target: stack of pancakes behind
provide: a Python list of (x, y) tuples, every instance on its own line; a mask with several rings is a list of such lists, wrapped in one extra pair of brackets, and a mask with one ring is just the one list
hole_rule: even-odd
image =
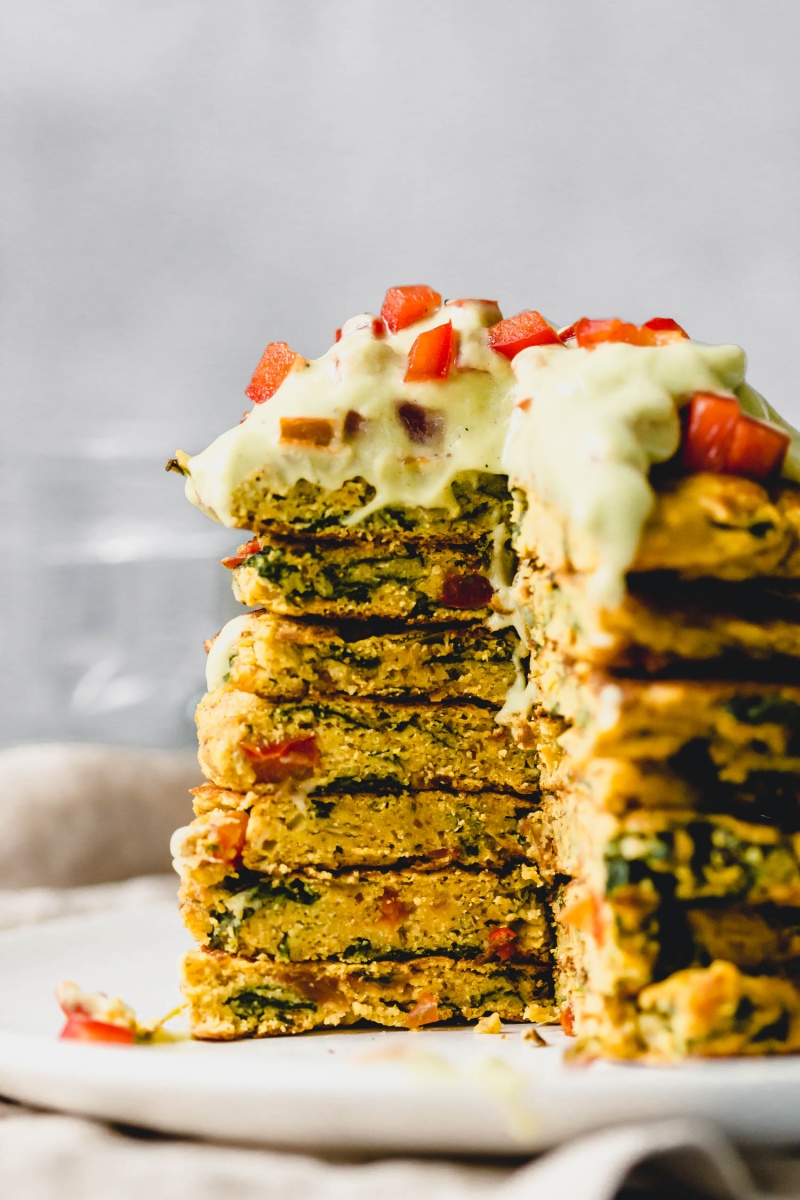
[(532, 635), (530, 695), (535, 710), (553, 720), (552, 752), (541, 779), (548, 796), (527, 827), (535, 860), (556, 885), (557, 983), (563, 1022), (584, 1054), (655, 1059), (786, 1052), (800, 1047), (800, 491), (774, 479), (768, 486), (730, 475), (698, 473), (656, 479), (656, 500), (617, 602), (599, 597), (590, 563), (578, 568), (556, 534), (557, 514), (532, 491), (525, 496), (516, 545), (522, 558), (516, 591)]

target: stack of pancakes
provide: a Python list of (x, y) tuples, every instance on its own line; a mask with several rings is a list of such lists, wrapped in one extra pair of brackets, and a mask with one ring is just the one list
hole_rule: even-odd
[(495, 719), (518, 670), (519, 638), (512, 627), (487, 628), (493, 602), (509, 513), (504, 481), (486, 475), (464, 485), (461, 510), (440, 519), (430, 510), (385, 513), (352, 529), (343, 523), (357, 500), (342, 491), (324, 496), (325, 526), (312, 531), (315, 495), (296, 508), (250, 492), (249, 530), (255, 535), (229, 562), (238, 599), (258, 609), (232, 621), (210, 645), (208, 691), (197, 711), (201, 765), (210, 783), (195, 790), (196, 819), (173, 839), (184, 921), (201, 948), (186, 957), (183, 981), (196, 1036), (214, 1038), (287, 1032), (368, 1019), (383, 1025), (413, 1027), (432, 1021), (497, 1013), (505, 1020), (544, 1020), (553, 1016), (550, 924), (540, 872), (528, 858), (521, 826), (538, 800), (534, 746), (518, 744)]
[(564, 1023), (587, 1053), (665, 1058), (687, 1055), (758, 1054), (800, 1049), (800, 595), (800, 492), (785, 485), (766, 489), (747, 479), (703, 473), (661, 482), (620, 602), (605, 604), (594, 593), (591, 561), (574, 564), (559, 516), (532, 491), (521, 500), (516, 545), (521, 558), (516, 591), (532, 637), (530, 693), (535, 707), (552, 721), (550, 753), (541, 780), (548, 794), (528, 828), (540, 862), (555, 885), (556, 976)]

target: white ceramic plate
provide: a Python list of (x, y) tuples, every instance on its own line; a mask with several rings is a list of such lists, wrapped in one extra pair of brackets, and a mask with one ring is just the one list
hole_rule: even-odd
[(189, 1042), (137, 1047), (97, 1046), (57, 1041), (62, 1018), (53, 999), (53, 987), (62, 978), (73, 978), (84, 988), (122, 995), (144, 1019), (165, 1013), (177, 1003), (177, 963), (187, 939), (172, 905), (158, 904), (133, 912), (115, 912), (54, 922), (0, 934), (0, 1093), (29, 1103), (173, 1133), (305, 1149), (492, 1154), (520, 1154), (557, 1143), (586, 1130), (632, 1120), (690, 1113), (710, 1117), (740, 1141), (771, 1143), (796, 1141), (800, 1127), (800, 1059), (729, 1061), (664, 1068), (594, 1064), (583, 1069), (563, 1065), (561, 1031), (543, 1028), (547, 1049), (523, 1041), (521, 1027), (508, 1026), (505, 1036), (478, 1035), (470, 1029), (426, 1029), (416, 1032), (363, 1030), (224, 1044)]

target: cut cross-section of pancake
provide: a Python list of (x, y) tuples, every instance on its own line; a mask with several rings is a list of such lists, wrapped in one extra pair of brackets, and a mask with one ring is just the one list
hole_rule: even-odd
[(314, 867), (329, 868), (382, 867), (410, 861), (432, 868), (453, 864), (498, 867), (511, 860), (525, 858), (528, 843), (519, 824), (530, 813), (533, 800), (496, 792), (399, 791), (395, 792), (333, 792), (304, 795), (289, 787), (277, 787), (269, 793), (237, 793), (206, 785), (195, 790), (196, 820), (173, 838), (174, 853), (183, 858), (212, 862), (233, 861), (238, 855), (246, 868), (267, 872)]
[[(275, 483), (264, 471), (257, 471), (239, 485), (231, 499), (231, 525), (277, 537), (319, 536), (347, 541), (366, 533), (370, 538), (396, 540), (398, 536), (432, 541), (471, 540), (474, 536), (491, 532), (500, 524), (507, 522), (511, 505), (505, 475), (473, 471), (464, 472), (451, 482), (449, 504), (434, 509), (400, 503), (369, 511), (355, 526), (352, 521), (373, 505), (377, 489), (362, 477), (349, 478), (338, 488), (327, 490), (307, 480), (297, 480), (283, 496), (271, 490)], [(191, 461), (182, 455), (175, 465), (186, 470), (191, 470)]]
[(424, 697), (432, 701), (463, 698), (480, 700), (501, 706), (518, 670), (519, 638), (512, 628), (493, 633), (483, 625), (415, 627), (408, 630), (350, 621), (336, 625), (298, 621), (258, 611), (232, 619), (210, 644), (207, 674), (209, 692), (224, 684), (268, 698), (293, 699), (314, 696)]
[(313, 870), (276, 876), (189, 858), (175, 861), (182, 880), (181, 897), (183, 919), (196, 941), (211, 948), (249, 956), (262, 953), (289, 961), (323, 960), (366, 961), (376, 958), (409, 958), (427, 954), (445, 954), (459, 957), (548, 962), (551, 939), (546, 902), (538, 872), (533, 866), (515, 866), (500, 873), (451, 867), (437, 871), (389, 870), (361, 870), (335, 874)]
[(353, 1024), (360, 1021), (408, 1029), (456, 1017), (470, 1021), (496, 1011), (503, 1021), (552, 1021), (556, 1015), (550, 971), (542, 966), (498, 961), (480, 962), (436, 956), (399, 961), (380, 960), (367, 963), (288, 963), (261, 956), (249, 960), (219, 952), (194, 951), (185, 956), (182, 989), (188, 1004), (193, 1036), (212, 1039), (260, 1036)]
[(406, 541), (385, 545), (364, 539), (347, 543), (268, 541), (263, 536), (245, 545), (230, 561), (234, 574), (234, 593), (246, 605), (261, 606), (276, 614), (341, 619), (365, 618), (398, 619), (413, 623), (438, 622), (474, 622), (490, 615), (495, 591), (494, 541), (489, 540), (468, 546), (436, 546)]
[(496, 790), (533, 794), (536, 789), (535, 750), (516, 744), (506, 728), (496, 723), (494, 710), (468, 704), (430, 705), (343, 699), (295, 702), (274, 702), (226, 687), (205, 696), (197, 710), (201, 765), (208, 779), (221, 787), (245, 791), (291, 778), (308, 780), (309, 787), (367, 790), (388, 785), (419, 788), (445, 787), (467, 791)]

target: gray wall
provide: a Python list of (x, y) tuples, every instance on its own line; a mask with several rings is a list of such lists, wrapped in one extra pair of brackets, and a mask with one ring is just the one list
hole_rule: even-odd
[[(798, 7), (796, 0), (751, 4), (721, 0), (525, 2), (521, 0), (293, 0), (151, 0), (16, 0), (5, 6), (2, 61), (4, 264), (1, 499), (16, 514), (3, 533), (6, 571), (0, 640), (6, 671), (24, 669), (19, 632), (40, 629), (27, 645), (43, 683), (42, 695), (6, 698), (5, 739), (67, 735), (168, 743), (191, 736), (184, 716), (152, 719), (155, 664), (140, 666), (153, 639), (164, 638), (187, 696), (199, 678), (199, 637), (221, 621), (222, 585), (202, 568), (220, 540), (181, 500), (179, 483), (158, 468), (177, 443), (193, 451), (239, 417), (248, 376), (266, 341), (280, 337), (310, 356), (324, 350), (335, 326), (355, 311), (377, 307), (388, 283), (428, 280), (446, 294), (497, 295), (507, 313), (533, 305), (564, 324), (578, 315), (674, 316), (702, 341), (739, 341), (749, 350), (752, 382), (797, 421), (795, 330), (800, 323)], [(64, 560), (55, 572), (40, 561), (31, 579), (30, 539), (43, 529)], [(147, 584), (122, 580), (130, 556), (162, 563)], [(135, 648), (127, 665), (119, 665), (119, 638)], [(56, 629), (71, 631), (69, 653)], [(166, 715), (178, 702), (160, 694)]]

